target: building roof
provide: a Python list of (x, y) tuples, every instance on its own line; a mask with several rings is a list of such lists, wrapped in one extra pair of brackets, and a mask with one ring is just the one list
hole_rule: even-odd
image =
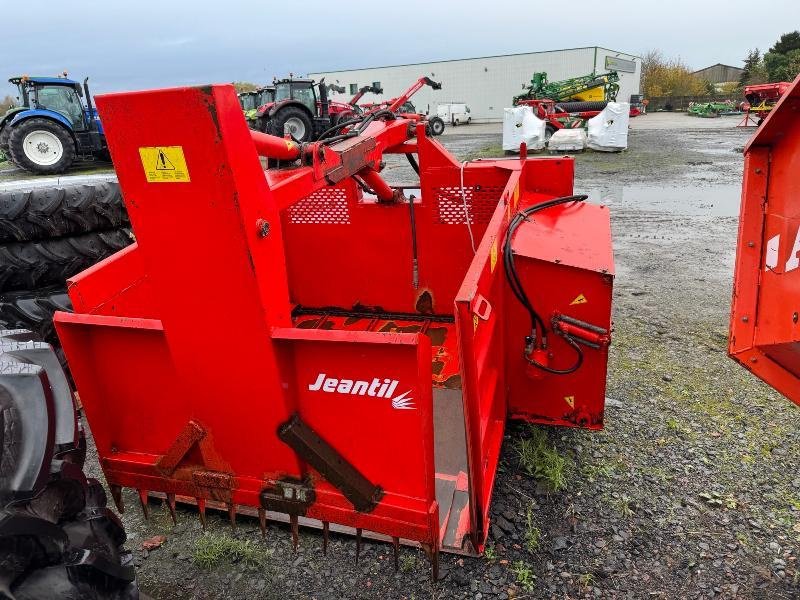
[(694, 71), (693, 74), (697, 74), (711, 69), (717, 67), (723, 67), (727, 69), (733, 69), (739, 71), (745, 70), (741, 67), (738, 67), (721, 63), (717, 63), (712, 65), (711, 65), (701, 69)]
[(501, 58), (507, 57), (570, 51), (575, 50), (598, 49), (616, 53), (619, 55), (633, 59), (641, 58), (639, 56), (598, 46), (586, 46), (571, 48), (528, 52), (512, 53), (508, 54), (461, 58), (436, 60), (413, 63), (398, 64), (355, 68), (337, 69), (333, 68), (329, 69), (315, 71), (310, 74), (331, 73), (339, 73), (353, 71), (359, 71), (423, 65), (462, 61)]

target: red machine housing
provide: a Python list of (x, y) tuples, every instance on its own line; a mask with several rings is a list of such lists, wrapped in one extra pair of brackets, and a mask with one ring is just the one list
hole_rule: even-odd
[[(489, 506), (507, 415), (532, 421), (595, 428), (602, 426), (613, 267), (608, 210), (576, 203), (540, 211), (511, 240), (523, 281), (548, 324), (555, 318), (576, 320), (575, 331), (552, 332), (547, 360), (556, 365), (566, 360), (561, 342), (568, 334), (586, 338), (584, 366), (569, 376), (533, 372), (523, 355), (528, 327), (505, 279), (501, 250), (510, 218), (523, 208), (572, 192), (573, 162), (568, 158), (487, 160), (461, 165), (413, 119), (399, 115), (372, 121), (359, 135), (331, 143), (302, 145), (248, 130), (231, 85), (103, 95), (97, 101), (137, 242), (68, 282), (75, 313), (57, 313), (55, 321), (97, 445), (102, 467), (119, 506), (121, 486), (165, 494), (172, 507), (177, 497), (193, 499), (203, 516), (206, 505), (227, 508), (233, 520), (242, 506), (258, 512), (263, 527), (267, 519), (362, 531), (418, 543), (430, 551), (481, 552), (487, 536)], [(419, 160), (420, 188), (408, 197), (384, 181), (378, 170), (386, 154), (415, 154)], [(267, 156), (300, 160), (287, 168), (263, 171), (257, 151)], [(163, 154), (169, 160), (150, 165), (147, 157)], [(173, 166), (182, 176), (153, 171)]]
[(744, 174), (730, 328), (729, 355), (796, 403), (800, 404), (800, 297), (800, 146), (800, 77), (798, 77), (774, 108), (745, 148)]

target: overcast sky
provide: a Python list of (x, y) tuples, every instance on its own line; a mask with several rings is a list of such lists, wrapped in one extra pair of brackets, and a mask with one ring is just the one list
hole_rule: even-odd
[(66, 69), (76, 79), (89, 76), (94, 92), (240, 80), (267, 83), (275, 75), (473, 57), (597, 45), (636, 55), (657, 47), (668, 56), (679, 56), (695, 70), (719, 62), (739, 66), (749, 47), (769, 48), (783, 32), (800, 28), (800, 0), (760, 0), (633, 2), (570, 0), (563, 2), (490, 0), (481, 2), (416, 0), (352, 2), (306, 0), (285, 2), (246, 0), (215, 2), (212, 10), (196, 0), (166, 0), (127, 2), (120, 0), (50, 0), (35, 2), (2, 0), (9, 3), (1, 37), (0, 76), (4, 80), (17, 74), (54, 75)]

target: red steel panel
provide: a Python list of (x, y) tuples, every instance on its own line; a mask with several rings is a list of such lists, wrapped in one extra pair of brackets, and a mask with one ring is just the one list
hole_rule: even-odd
[(730, 329), (729, 355), (796, 403), (800, 404), (800, 309), (797, 301), (800, 295), (800, 179), (797, 175), (800, 170), (800, 82), (799, 76), (768, 116), (746, 148)]

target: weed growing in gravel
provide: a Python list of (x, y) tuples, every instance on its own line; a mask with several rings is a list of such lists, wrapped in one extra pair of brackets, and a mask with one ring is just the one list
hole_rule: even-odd
[(579, 584), (583, 591), (588, 590), (594, 583), (594, 577), (591, 573), (587, 573), (581, 575), (578, 579)]
[(620, 498), (615, 499), (614, 504), (616, 509), (623, 518), (627, 518), (631, 517), (634, 513), (633, 509), (631, 505), (631, 498), (624, 494), (619, 497)]
[(193, 554), (193, 561), (202, 568), (209, 569), (214, 567), (224, 559), (234, 562), (240, 562), (249, 567), (258, 567), (263, 565), (264, 559), (269, 553), (265, 550), (258, 548), (252, 540), (240, 540), (229, 537), (212, 534), (205, 534), (197, 540)]
[(405, 554), (400, 558), (399, 565), (400, 570), (404, 573), (408, 573), (412, 571), (416, 566), (417, 561), (415, 556), (409, 554)]
[(527, 509), (526, 516), (525, 546), (529, 553), (534, 553), (539, 549), (542, 535), (541, 531), (535, 522), (533, 507), (529, 505)]
[(496, 560), (497, 556), (496, 555), (496, 551), (493, 545), (487, 545), (484, 550), (484, 555), (487, 560), (492, 561)]
[(537, 479), (547, 482), (553, 491), (560, 491), (567, 486), (568, 472), (571, 465), (570, 461), (557, 450), (549, 441), (547, 435), (543, 429), (531, 426), (528, 429), (531, 437), (518, 439), (515, 446), (522, 468), (530, 475)]
[(515, 577), (516, 581), (524, 590), (529, 592), (532, 591), (535, 583), (536, 577), (529, 565), (522, 561), (517, 561), (512, 564), (511, 571)]

